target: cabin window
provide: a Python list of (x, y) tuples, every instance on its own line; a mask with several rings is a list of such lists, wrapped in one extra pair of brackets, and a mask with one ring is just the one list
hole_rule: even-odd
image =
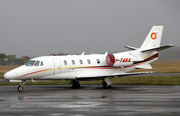
[(43, 61), (41, 61), (40, 66), (44, 66)]
[(83, 61), (81, 60), (79, 60), (80, 64), (83, 64)]
[(100, 60), (98, 58), (97, 61), (98, 65), (100, 62)]
[(65, 59), (64, 61), (64, 65), (67, 65), (67, 61)]
[(91, 61), (89, 59), (87, 60), (88, 64), (91, 64)]
[(39, 66), (40, 61), (35, 61), (37, 62), (33, 65), (35, 66)]
[(24, 64), (27, 66), (34, 66), (32, 65), (36, 62), (34, 60), (30, 60)]
[(75, 61), (73, 60), (72, 59), (72, 64), (75, 65)]

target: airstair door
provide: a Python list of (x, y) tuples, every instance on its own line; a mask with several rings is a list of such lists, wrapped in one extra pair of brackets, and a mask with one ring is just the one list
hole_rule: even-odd
[(61, 72), (61, 67), (60, 60), (58, 59), (53, 59), (54, 65), (54, 76), (60, 76)]

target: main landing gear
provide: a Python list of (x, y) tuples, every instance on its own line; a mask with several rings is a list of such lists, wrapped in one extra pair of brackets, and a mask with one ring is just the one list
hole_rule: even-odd
[(80, 88), (81, 87), (79, 83), (80, 82), (76, 80), (72, 80), (71, 82), (72, 86), (72, 88)]
[(108, 78), (106, 78), (102, 80), (102, 84), (103, 88), (111, 88), (111, 83)]
[(19, 86), (18, 87), (18, 91), (21, 92), (23, 91), (23, 85), (25, 84), (26, 80), (22, 80)]
[[(112, 88), (111, 85), (112, 84), (109, 79), (110, 78), (105, 78), (102, 80), (102, 84), (103, 88)], [(78, 80), (71, 80), (72, 88), (80, 88), (81, 87)]]

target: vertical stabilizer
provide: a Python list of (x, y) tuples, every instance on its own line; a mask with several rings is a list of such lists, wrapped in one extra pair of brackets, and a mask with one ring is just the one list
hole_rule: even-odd
[(144, 51), (142, 50), (144, 50), (156, 48), (161, 46), (160, 45), (163, 29), (163, 26), (153, 26), (146, 38), (141, 47), (140, 46), (140, 50)]

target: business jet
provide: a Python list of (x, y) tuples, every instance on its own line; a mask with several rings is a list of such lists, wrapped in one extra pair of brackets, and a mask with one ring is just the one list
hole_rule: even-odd
[(151, 72), (131, 72), (138, 68), (147, 69), (152, 69), (150, 63), (158, 59), (158, 55), (159, 51), (175, 46), (171, 45), (160, 46), (161, 38), (163, 30), (163, 26), (153, 26), (140, 48), (136, 48), (131, 46), (124, 46), (130, 49), (130, 51), (118, 53), (108, 54), (107, 52), (104, 54), (95, 54), (85, 55), (84, 52), (80, 55), (55, 56), (46, 56), (38, 57), (31, 59), (23, 65), (10, 71), (4, 74), (4, 78), (10, 82), (20, 82), (18, 89), (19, 93), (23, 91), (23, 86), (27, 80), (31, 80), (31, 81), (35, 82), (35, 80), (71, 80), (72, 87), (80, 87), (79, 81), (102, 80), (102, 85), (106, 88), (111, 86), (110, 78), (120, 77), (125, 76), (143, 74)]

